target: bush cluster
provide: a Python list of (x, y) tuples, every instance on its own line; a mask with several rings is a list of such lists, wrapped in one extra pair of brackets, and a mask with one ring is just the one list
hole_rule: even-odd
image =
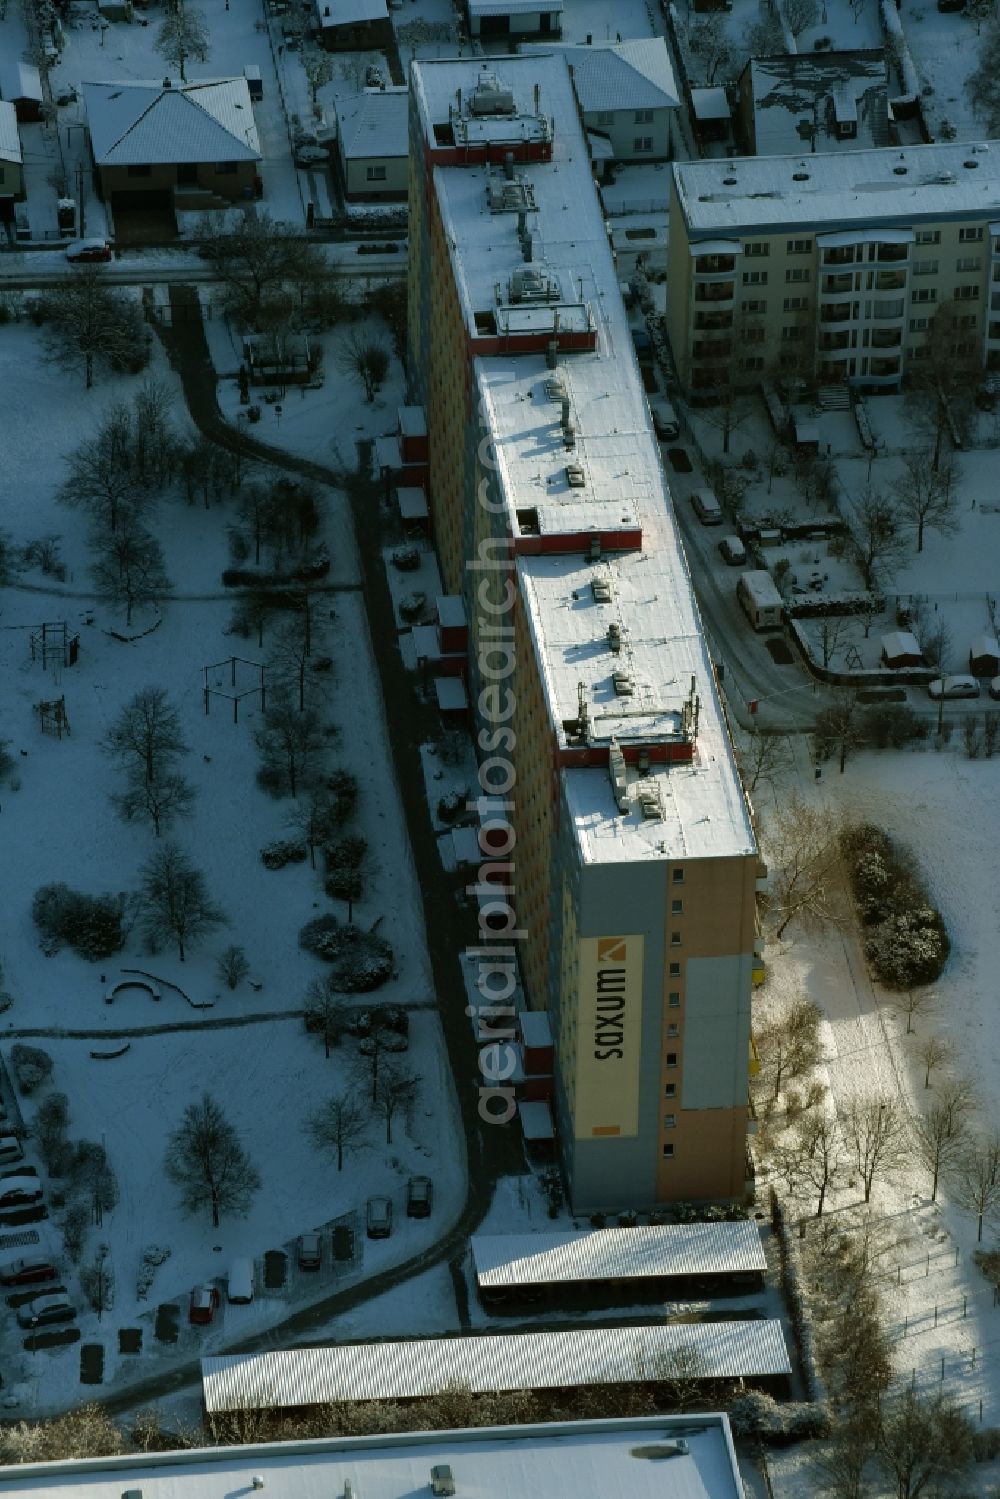
[(364, 885), (362, 867), (367, 850), (367, 841), (361, 834), (347, 833), (324, 847), (325, 877), (325, 890), (329, 896), (343, 900), (360, 900)]
[(390, 944), (373, 932), (365, 932), (353, 924), (341, 924), (332, 912), (309, 921), (301, 930), (299, 936), (300, 946), (333, 966), (332, 978), (337, 988), (346, 993), (370, 992), (385, 983), (393, 975), (394, 953)]
[(857, 911), (865, 929), (863, 942), (866, 957), (876, 977), (888, 989), (903, 990), (933, 982), (939, 977), (951, 949), (943, 917), (930, 900), (908, 851), (894, 842), (884, 830), (870, 823), (848, 827), (840, 837)]
[(328, 574), (330, 567), (330, 557), (323, 552), (312, 560), (300, 563), (286, 571), (277, 572), (258, 569), (231, 567), (222, 572), (222, 582), (227, 587), (273, 588), (295, 582), (302, 583), (317, 581)]
[(10, 1059), (16, 1082), (20, 1091), (26, 1095), (35, 1092), (51, 1075), (53, 1065), (50, 1055), (39, 1048), (17, 1043), (11, 1048)]
[(87, 960), (96, 961), (110, 956), (122, 948), (126, 935), (125, 920), (127, 899), (124, 894), (91, 896), (74, 891), (64, 884), (58, 883), (39, 888), (32, 902), (32, 916), (40, 932), (42, 949), (50, 956), (66, 944)]
[(276, 841), (264, 846), (261, 851), (261, 859), (267, 869), (272, 870), (278, 870), (291, 863), (303, 862), (307, 857), (307, 848), (303, 842), (296, 840)]

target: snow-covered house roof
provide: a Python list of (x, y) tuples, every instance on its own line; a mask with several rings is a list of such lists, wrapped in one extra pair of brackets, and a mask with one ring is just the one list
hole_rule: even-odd
[(102, 167), (138, 165), (260, 160), (261, 152), (246, 78), (236, 78), (173, 84), (168, 79), (160, 82), (95, 82), (82, 85), (95, 161)]
[(731, 109), (725, 89), (720, 87), (697, 87), (690, 90), (692, 111), (696, 119), (700, 122), (731, 120)]
[(24, 99), (42, 101), (43, 95), (39, 70), (32, 64), (20, 61), (12, 61), (0, 66), (0, 98), (9, 101)]
[[(884, 52), (873, 50), (817, 54), (807, 53), (753, 59), (748, 63), (740, 88), (747, 86), (757, 155), (777, 155), (804, 150), (822, 152), (847, 148), (856, 149), (886, 146), (888, 139), (888, 104), (887, 73)], [(848, 142), (837, 131), (837, 125), (856, 127)]]
[(13, 103), (0, 101), (0, 161), (21, 165), (23, 158), (17, 123), (16, 111)]
[(361, 94), (338, 99), (336, 105), (338, 133), (344, 160), (379, 158), (402, 158), (408, 156), (408, 88), (404, 86), (366, 89)]
[(911, 632), (899, 631), (885, 633), (881, 639), (881, 650), (883, 658), (890, 664), (894, 661), (905, 660), (912, 658), (922, 658), (922, 653), (920, 645), (916, 637)]
[(325, 28), (331, 28), (375, 22), (389, 18), (386, 0), (317, 0), (321, 24)]
[(562, 12), (565, 0), (467, 0), (468, 8), (470, 16), (489, 17), (500, 15), (521, 15), (539, 12), (546, 13)]
[(680, 99), (665, 42), (662, 37), (651, 38), (546, 49), (562, 51), (570, 67), (575, 95), (584, 114), (615, 111), (621, 109), (679, 108)]
[(470, 1241), (478, 1286), (498, 1289), (537, 1284), (730, 1274), (761, 1274), (767, 1269), (759, 1229), (754, 1220), (601, 1229), (588, 1232), (476, 1235)]

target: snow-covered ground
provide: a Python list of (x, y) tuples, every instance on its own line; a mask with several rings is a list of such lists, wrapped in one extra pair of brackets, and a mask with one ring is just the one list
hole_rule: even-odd
[[(54, 1059), (51, 1084), (21, 1105), (29, 1126), (39, 1098), (54, 1090), (69, 1095), (70, 1137), (103, 1141), (121, 1188), (121, 1202), (90, 1235), (84, 1261), (106, 1241), (117, 1281), (115, 1310), (99, 1325), (93, 1313), (80, 1312), (84, 1340), (105, 1345), (107, 1382), (136, 1368), (116, 1353), (119, 1326), (144, 1328), (142, 1370), (282, 1318), (288, 1300), (263, 1299), (250, 1308), (226, 1307), (219, 1329), (197, 1334), (186, 1326), (187, 1295), (194, 1283), (223, 1276), (234, 1254), (256, 1257), (363, 1205), (369, 1193), (384, 1191), (396, 1200), (397, 1227), (388, 1243), (363, 1245), (362, 1274), (398, 1261), (443, 1232), (463, 1198), (463, 1150), (423, 943), (421, 906), (397, 798), (346, 503), (335, 490), (321, 496), (333, 581), (344, 586), (316, 622), (335, 670), (324, 678), (323, 715), (335, 727), (329, 762), (355, 771), (361, 785), (355, 828), (368, 839), (368, 886), (353, 915), (392, 941), (398, 973), (376, 996), (411, 1008), (412, 1038), (406, 1061), (419, 1078), (417, 1102), (395, 1125), (391, 1148), (376, 1117), (340, 1174), (304, 1140), (303, 1123), (314, 1106), (365, 1067), (350, 1039), (327, 1060), (298, 1017), (306, 985), (323, 967), (298, 947), (297, 930), (328, 903), (308, 862), (270, 873), (259, 860), (262, 844), (288, 835), (292, 802), (269, 799), (256, 786), (258, 708), (249, 697), (234, 724), (230, 703), (216, 697), (204, 712), (203, 667), (216, 662), (208, 683), (227, 689), (231, 656), (265, 661), (270, 647), (227, 634), (232, 605), (220, 583), (230, 514), (165, 498), (153, 521), (175, 589), (157, 629), (131, 644), (111, 638), (119, 619), (90, 595), (84, 517), (54, 503), (66, 453), (91, 431), (109, 402), (131, 398), (140, 381), (102, 378), (91, 392), (44, 359), (36, 331), (13, 323), (0, 329), (7, 404), (0, 523), (19, 542), (58, 531), (68, 572), (63, 586), (33, 571), (0, 592), (0, 737), (11, 740), (17, 775), (0, 793), (0, 898), (4, 986), (15, 998), (2, 1023), (10, 1040), (26, 1027)], [(180, 960), (172, 950), (148, 954), (137, 931), (114, 961), (90, 965), (67, 951), (44, 957), (30, 913), (34, 890), (55, 880), (88, 892), (132, 890), (156, 843), (147, 827), (120, 822), (108, 801), (121, 778), (99, 743), (124, 702), (146, 685), (163, 686), (179, 710), (188, 750), (181, 767), (196, 789), (195, 816), (171, 829), (226, 914), (227, 925)], [(166, 1142), (187, 1106), (207, 1091), (217, 1098), (261, 1172), (262, 1186), (246, 1218), (185, 1218), (161, 1171)], [(6, 1394), (25, 1411), (42, 1410), (78, 1398), (78, 1348), (35, 1354), (29, 1369), (11, 1324), (0, 1330)], [(322, 451), (333, 409), (357, 428), (365, 405), (333, 366), (301, 440), (304, 451)], [(44, 671), (27, 648), (33, 627), (63, 617), (82, 640), (78, 665)], [(405, 1177), (429, 1169), (438, 1188), (431, 1222), (413, 1223), (402, 1213)], [(132, 988), (105, 1002), (105, 990), (131, 965), (180, 986), (201, 1010), (164, 985), (159, 1002)], [(245, 946), (254, 983), (230, 992), (215, 973), (215, 955), (231, 941)], [(171, 1350), (154, 1343), (151, 1309), (166, 1299), (181, 1304), (181, 1341)], [(171, 1248), (145, 1304), (135, 1298), (141, 1250), (153, 1242)], [(60, 740), (40, 733), (33, 705), (63, 695), (72, 734)], [(58, 1256), (77, 1305), (83, 1305), (61, 1246), (55, 1210), (38, 1229), (41, 1244)], [(132, 1035), (128, 1053), (114, 1060), (94, 1060), (90, 1052), (112, 1050), (112, 1034), (153, 1026), (178, 1027), (162, 1035)], [(151, 372), (174, 394), (177, 427), (190, 431), (171, 372), (155, 348)], [(308, 1297), (312, 1283), (294, 1282), (291, 1300)], [(28, 1160), (41, 1166), (29, 1137)], [(4, 1229), (0, 1252), (13, 1246)]]

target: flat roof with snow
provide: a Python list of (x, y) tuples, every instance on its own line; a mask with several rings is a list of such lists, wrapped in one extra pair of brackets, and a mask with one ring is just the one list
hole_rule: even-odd
[[(633, 744), (683, 740), (692, 692), (699, 702), (693, 762), (627, 772), (631, 809), (621, 815), (607, 768), (561, 772), (584, 860), (750, 855), (755, 846), (638, 366), (564, 55), (537, 50), (493, 63), (497, 84), (513, 98), (514, 118), (555, 118), (551, 163), (519, 163), (515, 172), (533, 206), (525, 215), (534, 253), (530, 266), (523, 259), (515, 214), (491, 212), (489, 188), (503, 180), (503, 168), (435, 166), (434, 181), (463, 317), (474, 338), (477, 314), (499, 310), (526, 270), (536, 273), (544, 294), (525, 308), (566, 330), (568, 308), (595, 334), (596, 348), (559, 356), (554, 370), (541, 353), (476, 359), (473, 373), (494, 445), (497, 484), (514, 538), (571, 535), (625, 533), (635, 550), (606, 551), (597, 563), (585, 560), (585, 548), (518, 557), (517, 567), (555, 739), (565, 748), (584, 692), (593, 744), (608, 750), (613, 738)], [(411, 84), (426, 136), (433, 144), (436, 125), (449, 121), (459, 90), (466, 99), (479, 72), (474, 62), (415, 62)], [(640, 805), (640, 781), (656, 786), (663, 817), (653, 819)], [(607, 582), (607, 602), (595, 598), (593, 580)], [(574, 447), (566, 451), (565, 421), (573, 427)]]
[(317, 0), (321, 26), (325, 29), (373, 22), (388, 18), (387, 0)]
[(782, 231), (791, 226), (893, 225), (995, 216), (1000, 205), (1000, 140), (971, 143), (942, 143), (846, 152), (674, 162), (673, 173), (679, 202), (690, 234), (746, 229)]
[(564, 8), (564, 0), (466, 0), (470, 16), (489, 17), (501, 15), (522, 15), (538, 13), (561, 13)]
[[(250, 1474), (261, 1476), (265, 1491), (305, 1499), (326, 1499), (352, 1491), (366, 1499), (409, 1499), (430, 1492), (432, 1466), (449, 1465), (459, 1494), (474, 1494), (479, 1499), (524, 1499), (529, 1493), (551, 1499), (580, 1499), (583, 1495), (626, 1496), (630, 1499), (743, 1499), (743, 1490), (726, 1415), (700, 1413), (675, 1416), (315, 1440), (21, 1465), (2, 1469), (5, 1491), (38, 1499), (119, 1499), (123, 1491), (136, 1490), (149, 1499), (222, 1499), (222, 1495), (250, 1491)], [(683, 1437), (687, 1452), (669, 1456), (666, 1444)]]
[(601, 1229), (582, 1233), (547, 1233), (472, 1236), (471, 1247), (479, 1286), (486, 1289), (578, 1281), (600, 1281), (660, 1277), (763, 1273), (767, 1269), (758, 1227), (752, 1220), (733, 1222), (717, 1222)]
[(457, 1383), (477, 1392), (628, 1383), (656, 1378), (655, 1371), (682, 1348), (695, 1350), (698, 1377), (709, 1379), (759, 1378), (788, 1375), (791, 1369), (781, 1324), (777, 1319), (582, 1329), (572, 1331), (490, 1335), (331, 1346), (202, 1359), (203, 1398), (207, 1413), (256, 1408), (278, 1409), (341, 1401), (408, 1399), (431, 1395)]

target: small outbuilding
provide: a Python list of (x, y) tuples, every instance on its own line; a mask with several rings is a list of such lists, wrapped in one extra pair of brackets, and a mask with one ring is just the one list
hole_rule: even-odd
[(337, 145), (340, 170), (345, 196), (349, 202), (392, 201), (405, 202), (407, 196), (409, 163), (408, 120), (408, 88), (404, 86), (384, 88), (368, 88), (358, 95), (345, 97), (337, 102)]
[(722, 141), (728, 139), (732, 124), (732, 114), (725, 88), (720, 87), (699, 87), (690, 89), (690, 103), (695, 135), (701, 141)]
[(21, 61), (11, 61), (0, 65), (0, 98), (14, 105), (18, 122), (34, 122), (41, 119), (44, 98), (39, 70), (33, 64)]
[(892, 669), (907, 667), (917, 667), (925, 664), (922, 652), (918, 640), (912, 633), (904, 631), (894, 631), (883, 636), (881, 642), (881, 660), (884, 665)]
[(394, 38), (386, 0), (317, 0), (321, 44), (328, 51), (385, 51), (393, 45)]
[(1000, 674), (1000, 645), (995, 636), (989, 633), (984, 633), (971, 642), (969, 657), (969, 673), (978, 676), (993, 677)]
[[(24, 199), (23, 158), (15, 106), (7, 101), (0, 101), (0, 205), (6, 199), (10, 205), (15, 200)], [(7, 214), (0, 207), (0, 222), (10, 222), (14, 219), (13, 209)]]

